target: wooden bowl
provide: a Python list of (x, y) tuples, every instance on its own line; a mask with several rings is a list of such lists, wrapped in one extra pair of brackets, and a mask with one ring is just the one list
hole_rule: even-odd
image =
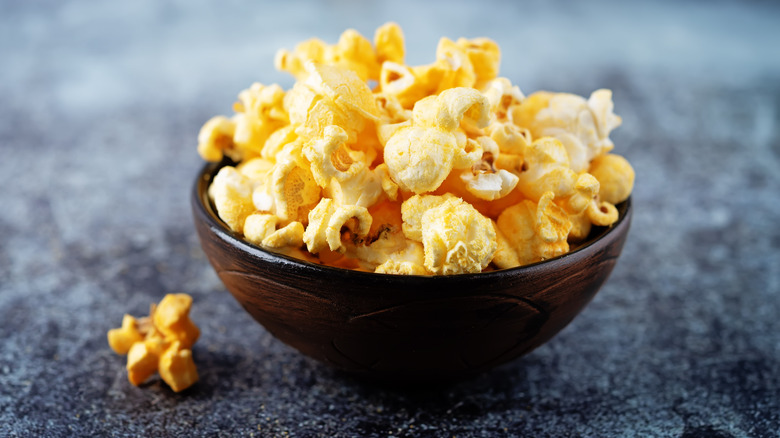
[(369, 273), (323, 266), (276, 254), (249, 243), (229, 230), (216, 214), (207, 196), (207, 187), (221, 165), (209, 163), (198, 175), (191, 198), (195, 224), (205, 253), (226, 287), (246, 310), (274, 336), (309, 356), (343, 370), (382, 380), (409, 381), (441, 380), (468, 376), (509, 361), (529, 352), (550, 339), (568, 324), (594, 296), (611, 272), (623, 247), (632, 220), (630, 199), (618, 206), (620, 219), (611, 228), (595, 228), (585, 244), (565, 255), (539, 263), (511, 269), (483, 273), (448, 276), (404, 276)]

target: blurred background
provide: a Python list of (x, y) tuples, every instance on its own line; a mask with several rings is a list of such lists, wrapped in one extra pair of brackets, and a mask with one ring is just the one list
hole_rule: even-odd
[[(281, 436), (514, 436), (772, 436), (780, 426), (780, 324), (780, 227), (780, 132), (780, 5), (767, 1), (728, 2), (510, 1), (275, 2), (127, 1), (0, 1), (0, 315), (0, 436), (186, 434)], [(588, 308), (560, 335), (525, 358), (470, 381), (437, 390), (396, 390), (363, 384), (298, 355), (257, 326), (224, 289), (200, 250), (189, 211), (189, 190), (202, 163), (195, 150), (198, 129), (212, 115), (229, 114), (238, 92), (256, 81), (290, 88), (293, 78), (273, 69), (274, 53), (313, 36), (334, 44), (342, 31), (352, 27), (371, 39), (375, 28), (388, 21), (400, 23), (406, 36), (408, 65), (432, 63), (439, 38), (488, 36), (502, 48), (501, 73), (528, 94), (542, 89), (588, 95), (597, 88), (610, 88), (623, 125), (612, 133), (616, 153), (626, 156), (637, 171), (632, 232), (612, 277)], [(157, 380), (138, 390), (126, 381), (123, 359), (108, 350), (104, 333), (121, 322), (122, 314), (146, 315), (149, 304), (172, 292), (188, 292), (196, 299), (192, 315), (204, 334), (194, 350), (202, 381), (187, 394), (174, 394)]]

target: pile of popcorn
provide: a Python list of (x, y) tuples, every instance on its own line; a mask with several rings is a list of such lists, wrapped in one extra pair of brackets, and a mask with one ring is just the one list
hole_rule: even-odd
[(179, 392), (193, 385), (199, 378), (193, 359), (191, 348), (200, 335), (199, 328), (188, 318), (193, 298), (186, 294), (168, 294), (156, 305), (152, 304), (149, 316), (137, 319), (128, 314), (124, 315), (121, 327), (109, 330), (107, 336), (110, 347), (118, 354), (127, 355), (128, 380), (137, 387), (158, 371), (160, 376), (175, 392)]
[(614, 148), (608, 134), (622, 122), (614, 113), (610, 90), (596, 90), (588, 99), (567, 93), (536, 92), (526, 97), (509, 79), (499, 76), (500, 48), (488, 38), (440, 39), (433, 64), (406, 66), (404, 37), (399, 25), (390, 22), (376, 29), (373, 43), (354, 30), (346, 30), (333, 46), (315, 38), (302, 42), (291, 51), (279, 50), (275, 60), (276, 68), (293, 74), (297, 81), (288, 92), (277, 85), (253, 84), (239, 94), (232, 117), (216, 116), (204, 123), (198, 138), (198, 152), (206, 161), (219, 162), (226, 156), (233, 162), (219, 169), (208, 190), (220, 219), (252, 244), (302, 259), (332, 266), (390, 274), (447, 275), (515, 267), (562, 255), (589, 235), (592, 226), (609, 226), (619, 218), (615, 205), (629, 198), (635, 173), (625, 158), (608, 153)]

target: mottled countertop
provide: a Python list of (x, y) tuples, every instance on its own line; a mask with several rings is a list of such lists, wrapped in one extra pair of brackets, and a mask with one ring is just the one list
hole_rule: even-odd
[[(0, 436), (458, 436), (559, 436), (776, 437), (780, 428), (780, 42), (780, 6), (770, 2), (656, 2), (637, 5), (616, 1), (576, 2), (383, 2), (333, 1), (277, 5), (236, 2), (0, 2), (0, 422)], [(409, 64), (431, 62), (439, 36), (491, 36), (503, 49), (502, 73), (527, 93), (542, 89), (587, 94), (600, 87), (613, 89), (616, 110), (625, 123), (612, 134), (617, 152), (627, 157), (637, 170), (632, 231), (612, 276), (590, 305), (557, 337), (525, 357), (472, 379), (440, 387), (393, 388), (365, 383), (306, 358), (275, 339), (251, 319), (223, 287), (201, 251), (189, 211), (189, 190), (201, 162), (194, 149), (199, 126), (212, 115), (229, 113), (236, 94), (254, 81), (292, 85), (291, 78), (272, 69), (274, 51), (315, 35), (332, 43), (350, 26), (367, 35), (389, 19), (402, 24), (409, 42)], [(127, 383), (123, 358), (110, 351), (104, 334), (128, 313), (144, 315), (150, 304), (170, 292), (187, 292), (195, 298), (192, 316), (204, 333), (193, 351), (202, 380), (194, 387), (176, 395), (157, 378), (138, 388)]]

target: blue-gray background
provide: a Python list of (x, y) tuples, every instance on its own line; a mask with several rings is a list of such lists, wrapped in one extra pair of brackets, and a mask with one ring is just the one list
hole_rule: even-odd
[[(37, 1), (0, 2), (0, 436), (597, 436), (777, 436), (780, 429), (780, 176), (780, 7), (772, 2), (479, 1), (305, 2), (146, 2)], [(633, 163), (638, 175), (634, 195), (635, 217), (626, 249), (608, 283), (579, 317), (555, 339), (522, 359), (468, 381), (440, 388), (385, 388), (362, 383), (299, 355), (257, 326), (223, 288), (201, 252), (189, 214), (188, 193), (200, 161), (194, 150), (198, 128), (212, 115), (229, 113), (237, 93), (254, 81), (291, 86), (291, 78), (273, 69), (274, 52), (315, 35), (332, 44), (348, 26), (370, 37), (376, 27), (391, 19), (403, 25), (410, 65), (432, 62), (438, 37), (491, 37), (503, 47), (502, 73), (527, 93), (542, 89), (588, 94), (596, 88), (611, 88), (623, 125), (612, 134), (616, 149)], [(204, 332), (194, 351), (202, 381), (183, 394), (174, 394), (157, 379), (138, 389), (127, 383), (123, 359), (109, 350), (104, 333), (121, 322), (123, 312), (144, 315), (150, 303), (170, 292), (188, 292), (196, 299), (192, 317)]]

